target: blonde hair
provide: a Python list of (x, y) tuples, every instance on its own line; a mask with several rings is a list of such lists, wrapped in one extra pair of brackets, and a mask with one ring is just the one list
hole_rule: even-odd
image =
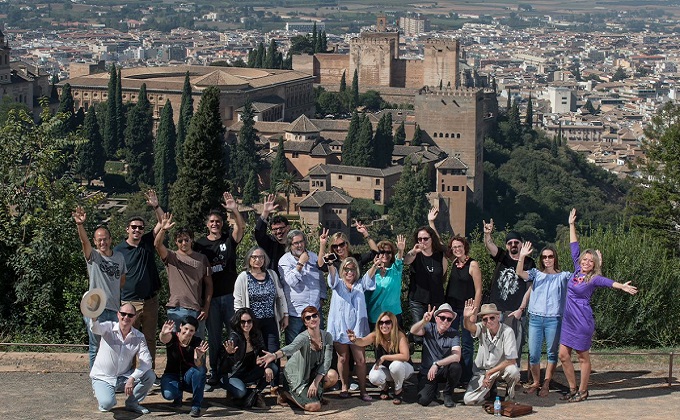
[(330, 236), (330, 246), (332, 247), (333, 244), (337, 239), (341, 239), (346, 243), (345, 247), (347, 251), (347, 255), (350, 256), (351, 254), (351, 246), (349, 240), (349, 239), (344, 233), (340, 232), (336, 232)]
[[(388, 351), (388, 353), (393, 354), (399, 353), (400, 332), (396, 317), (391, 311), (385, 311), (380, 314), (375, 325), (374, 333), (375, 337), (374, 342), (374, 347), (380, 345)], [(385, 338), (380, 329), (380, 320), (387, 315), (392, 323), (392, 328), (390, 332), (389, 337)], [(389, 340), (389, 343), (386, 341)]]
[(357, 282), (361, 277), (360, 267), (357, 261), (354, 257), (346, 257), (342, 262), (340, 266), (339, 273), (339, 277), (343, 278), (344, 270), (345, 269), (347, 265), (353, 264), (355, 266), (356, 270), (356, 275), (354, 281), (355, 282)]
[(598, 275), (602, 275), (601, 268), (602, 263), (596, 251), (592, 249), (585, 249), (580, 255), (578, 259), (580, 265), (584, 257), (588, 254), (590, 254), (593, 261), (593, 270), (586, 274), (584, 281), (589, 282), (593, 277)]

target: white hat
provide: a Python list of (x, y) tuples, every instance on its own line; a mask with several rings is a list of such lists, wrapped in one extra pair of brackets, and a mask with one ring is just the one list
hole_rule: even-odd
[(99, 288), (95, 288), (85, 293), (81, 299), (80, 308), (81, 311), (85, 317), (95, 319), (105, 311), (107, 299), (106, 295), (103, 289)]
[(453, 316), (454, 321), (457, 315), (456, 312), (454, 312), (452, 308), (448, 303), (443, 303), (445, 304), (440, 305), (434, 314), (434, 316), (438, 316), (440, 313), (444, 312), (448, 312), (452, 314)]

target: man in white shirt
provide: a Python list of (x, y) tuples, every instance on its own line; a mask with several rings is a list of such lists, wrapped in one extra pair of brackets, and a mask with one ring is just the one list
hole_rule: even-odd
[[(152, 359), (143, 334), (132, 327), (136, 313), (135, 307), (129, 303), (120, 307), (117, 315), (119, 322), (100, 322), (95, 319), (90, 319), (90, 328), (92, 332), (101, 336), (100, 346), (90, 375), (94, 392), (99, 404), (99, 410), (103, 412), (111, 410), (116, 404), (115, 391), (124, 392), (128, 397), (125, 403), (125, 409), (140, 414), (148, 414), (149, 410), (139, 404), (146, 396), (153, 384), (156, 377), (152, 367)], [(137, 356), (139, 360), (135, 369), (133, 365)]]

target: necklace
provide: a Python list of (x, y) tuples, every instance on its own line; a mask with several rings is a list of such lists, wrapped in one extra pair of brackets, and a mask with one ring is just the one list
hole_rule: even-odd
[(460, 262), (457, 258), (455, 263), (457, 268), (460, 269), (464, 267), (467, 262), (470, 258), (469, 256), (466, 256), (465, 260), (461, 262)]
[[(434, 271), (434, 262), (430, 256), (427, 256), (423, 255), (422, 262), (426, 269), (429, 273), (433, 273)], [(426, 259), (430, 261), (432, 265), (430, 266), (426, 261)]]

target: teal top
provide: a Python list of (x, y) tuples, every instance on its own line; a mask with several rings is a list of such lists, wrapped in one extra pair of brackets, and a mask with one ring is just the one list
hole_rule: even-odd
[(389, 311), (397, 315), (402, 314), (401, 301), (402, 283), (403, 259), (396, 258), (394, 262), (386, 271), (385, 276), (380, 275), (380, 270), (377, 270), (375, 275), (376, 287), (374, 291), (365, 292), (369, 321), (373, 324), (377, 323), (378, 318), (382, 312)]

